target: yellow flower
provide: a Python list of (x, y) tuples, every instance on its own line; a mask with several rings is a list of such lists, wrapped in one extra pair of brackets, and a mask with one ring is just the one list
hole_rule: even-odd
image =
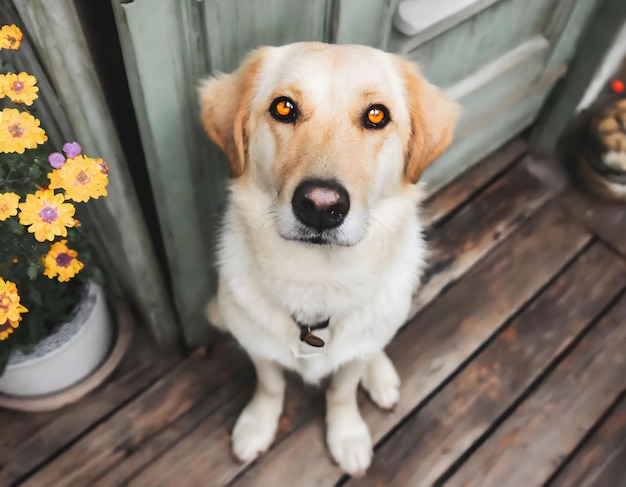
[(0, 323), (5, 324), (7, 321), (12, 322), (19, 322), (22, 313), (28, 312), (27, 308), (20, 304), (20, 297), (18, 293), (16, 285), (10, 281), (6, 281), (0, 278)]
[(11, 99), (13, 103), (19, 104), (32, 105), (34, 100), (38, 98), (37, 93), (40, 89), (35, 85), (37, 81), (35, 77), (25, 72), (17, 73), (8, 73), (5, 75), (0, 75), (0, 97), (7, 96)]
[(47, 137), (43, 129), (39, 127), (40, 121), (28, 113), (19, 111), (15, 109), (4, 108), (0, 114), (0, 153), (9, 153), (16, 152), (22, 154), (27, 149), (32, 149), (45, 142)]
[(9, 320), (5, 321), (5, 323), (0, 325), (0, 341), (7, 339), (14, 329), (18, 327), (20, 322), (22, 321), (22, 316), (17, 320)]
[(0, 193), (0, 221), (4, 221), (10, 217), (16, 215), (20, 196), (16, 194), (11, 192), (5, 193)]
[(67, 236), (67, 227), (72, 227), (74, 224), (74, 217), (75, 209), (73, 205), (69, 203), (64, 203), (65, 199), (62, 194), (55, 194), (50, 190), (41, 190), (34, 194), (30, 194), (26, 196), (26, 201), (20, 204), (19, 222), (23, 225), (29, 226), (28, 231), (34, 234), (36, 240), (40, 242), (47, 240), (52, 241), (57, 236)]
[(48, 253), (44, 258), (45, 269), (44, 274), (51, 279), (58, 276), (58, 281), (63, 282), (67, 282), (83, 269), (84, 264), (77, 259), (77, 252), (67, 247), (67, 240), (62, 240), (52, 245)]
[(13, 25), (5, 25), (0, 28), (0, 49), (18, 50), (20, 46), (21, 42), (23, 38), (23, 33), (16, 25), (12, 24)]
[(97, 199), (101, 196), (106, 196), (107, 192), (106, 187), (108, 183), (108, 176), (102, 170), (99, 162), (91, 158), (79, 155), (71, 159), (68, 159), (62, 167), (48, 174), (50, 181), (50, 189), (56, 189), (61, 188), (65, 190), (66, 197), (77, 202), (85, 202), (92, 198)]

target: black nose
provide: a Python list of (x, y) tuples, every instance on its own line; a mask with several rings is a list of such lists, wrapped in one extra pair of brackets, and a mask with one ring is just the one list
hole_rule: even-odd
[(295, 190), (292, 200), (293, 211), (297, 218), (304, 224), (319, 231), (335, 228), (341, 224), (347, 215), (350, 207), (350, 202), (347, 190), (340, 184), (334, 181), (316, 180), (304, 180)]

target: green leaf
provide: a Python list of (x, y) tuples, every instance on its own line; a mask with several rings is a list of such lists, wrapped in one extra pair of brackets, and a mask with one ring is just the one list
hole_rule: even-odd
[(33, 179), (36, 179), (42, 176), (43, 173), (40, 168), (35, 165), (32, 165), (29, 170), (29, 177)]
[(25, 227), (19, 223), (18, 219), (15, 217), (8, 219), (8, 225), (11, 232), (16, 235), (20, 235), (24, 234), (25, 230)]
[(39, 275), (39, 271), (38, 266), (34, 263), (30, 263), (27, 269), (27, 274), (30, 280), (32, 281), (36, 280)]
[(43, 302), (42, 296), (40, 291), (36, 289), (32, 289), (30, 295), (32, 302), (38, 306), (42, 306)]

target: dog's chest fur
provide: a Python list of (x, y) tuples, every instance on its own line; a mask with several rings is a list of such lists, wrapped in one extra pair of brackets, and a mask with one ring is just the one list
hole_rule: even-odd
[[(407, 317), (412, 294), (416, 287), (425, 254), (417, 213), (417, 194), (408, 194), (388, 202), (373, 212), (373, 221), (367, 238), (357, 246), (341, 248), (310, 245), (283, 240), (265, 219), (250, 208), (263, 208), (265, 203), (251, 204), (249, 193), (243, 206), (238, 205), (236, 194), (232, 199), (221, 238), (219, 257), (220, 286), (219, 299), (226, 326), (251, 355), (279, 362), (285, 367), (297, 371), (307, 381), (316, 382), (343, 364), (356, 358), (364, 358), (378, 351), (388, 343)], [(330, 318), (327, 343), (322, 354), (309, 358), (298, 358), (294, 351), (300, 344), (300, 330), (296, 323), (314, 324)], [(384, 227), (374, 221), (390, 222)]]

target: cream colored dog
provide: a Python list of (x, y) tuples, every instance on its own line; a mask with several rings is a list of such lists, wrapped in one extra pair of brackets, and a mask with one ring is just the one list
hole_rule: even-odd
[(310, 384), (332, 374), (332, 383), (326, 394), (327, 443), (333, 457), (347, 474), (362, 475), (370, 464), (373, 441), (356, 405), (359, 382), (376, 404), (385, 409), (393, 408), (399, 398), (400, 379), (383, 349), (408, 317), (412, 295), (417, 287), (426, 252), (417, 211), (421, 196), (417, 182), (424, 169), (450, 145), (458, 108), (421, 77), (416, 67), (400, 57), (364, 46), (299, 43), (279, 47), (263, 47), (252, 52), (236, 72), (207, 80), (200, 86), (201, 118), (207, 133), (228, 157), (232, 182), (218, 253), (219, 292), (206, 310), (210, 322), (232, 333), (253, 360), (258, 380), (254, 396), (239, 417), (232, 434), (232, 450), (241, 461), (251, 461), (272, 444), (283, 407), (285, 384), (283, 368), (297, 372)]

